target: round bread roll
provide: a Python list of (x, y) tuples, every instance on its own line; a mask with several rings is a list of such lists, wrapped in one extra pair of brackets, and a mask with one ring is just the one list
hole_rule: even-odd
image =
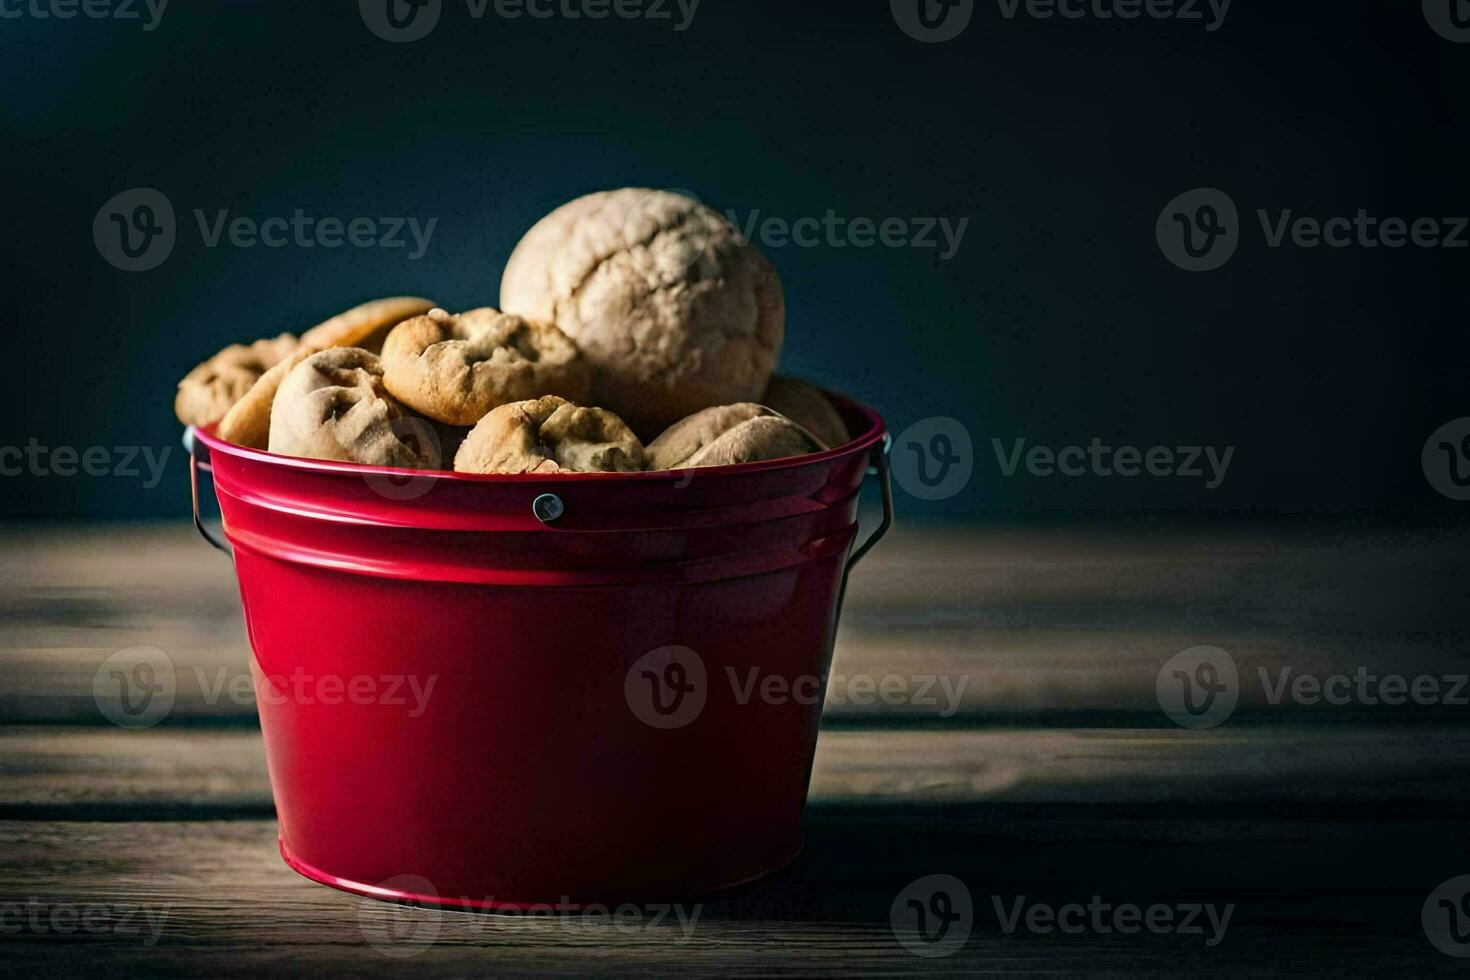
[(295, 336), (284, 332), (275, 338), (257, 341), (251, 345), (232, 344), (189, 372), (178, 384), (174, 408), (178, 419), (186, 425), (205, 427), (218, 423), (240, 399), (244, 397), (264, 374), (298, 347), (299, 342)]
[(406, 468), (432, 468), (437, 464), (435, 447), (423, 445), (431, 428), (426, 421), (409, 415), (384, 387), (379, 359), (371, 353), (357, 348), (334, 347), (315, 353), (296, 365), (281, 383), (272, 406), (269, 451), (294, 456)]
[(390, 392), (410, 407), (435, 420), (452, 425), (472, 426), (497, 406), (550, 394), (576, 401), (586, 400), (590, 387), (590, 370), (575, 346), (557, 327), (531, 321), (487, 307), (452, 316), (439, 308), (396, 325), (385, 342), (382, 354), (385, 382)]
[(705, 409), (674, 424), (646, 447), (650, 470), (666, 470), (728, 465), (801, 455), (828, 448), (809, 431), (765, 406), (748, 402)]
[(645, 437), (706, 406), (757, 400), (765, 390), (783, 343), (785, 311), (780, 280), (771, 265), (723, 216), (689, 196), (669, 191), (626, 188), (592, 194), (563, 205), (526, 233), (508, 261), (501, 283), (501, 309), (556, 325), (575, 342), (594, 369), (591, 401), (615, 411)]
[(846, 424), (829, 399), (818, 389), (798, 379), (777, 375), (772, 378), (761, 403), (802, 426), (831, 448), (844, 444), (851, 438)]
[(615, 414), (604, 409), (579, 407), (555, 395), (502, 405), (485, 416), (471, 431), (457, 452), (453, 469), (461, 473), (502, 474), (589, 472), (631, 472), (643, 469), (644, 449), (634, 432)]

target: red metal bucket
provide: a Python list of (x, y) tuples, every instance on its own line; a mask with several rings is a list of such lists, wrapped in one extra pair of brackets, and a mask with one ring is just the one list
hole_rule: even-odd
[[(310, 879), (375, 897), (484, 908), (664, 900), (734, 884), (777, 868), (795, 857), (845, 574), (891, 522), (883, 421), (868, 408), (835, 398), (858, 438), (828, 452), (783, 460), (670, 473), (480, 476), (413, 472), (276, 456), (195, 434), (191, 454), (197, 524), (199, 468), (211, 471), (240, 586), (284, 859)], [(881, 477), (884, 523), (856, 548), (859, 493), (869, 471)]]

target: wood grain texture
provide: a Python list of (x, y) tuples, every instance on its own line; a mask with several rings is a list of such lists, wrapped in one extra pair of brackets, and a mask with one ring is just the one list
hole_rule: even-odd
[[(1430, 890), (1452, 870), (1459, 823), (1411, 817), (1366, 819), (1350, 807), (1315, 814), (1311, 820), (1259, 811), (1190, 809), (1152, 817), (1086, 808), (1000, 808), (923, 812), (911, 809), (814, 812), (808, 820), (808, 851), (793, 867), (734, 891), (678, 901), (690, 928), (652, 908), (618, 922), (546, 914), (538, 918), (406, 909), (361, 899), (307, 882), (287, 869), (276, 854), (273, 820), (96, 823), (0, 822), (0, 908), (100, 917), (96, 933), (65, 932), (43, 917), (37, 927), (11, 916), (4, 954), (12, 969), (206, 975), (406, 970), (418, 975), (636, 973), (685, 976), (1027, 972), (1148, 975), (1318, 974), (1335, 967), (1356, 976), (1446, 973), (1459, 965), (1430, 947), (1419, 928), (1419, 907)], [(1095, 895), (1107, 903), (1234, 906), (1230, 923), (1217, 945), (1200, 935), (1006, 931), (1001, 914), (1016, 903), (1086, 903)], [(964, 946), (944, 959), (921, 959), (899, 944), (890, 919), (894, 901), (917, 877), (935, 872), (964, 882), (974, 928)]]
[[(1349, 728), (1226, 726), (1205, 731), (1120, 729), (927, 731), (839, 730), (821, 733), (809, 797), (813, 807), (967, 806), (981, 803), (1115, 805), (1295, 804), (1374, 803), (1386, 806), (1432, 800), (1439, 809), (1470, 804), (1470, 724), (1455, 727)], [(0, 816), (83, 820), (194, 817), (224, 819), (273, 814), (261, 736), (254, 731), (110, 730), (0, 727)]]
[[(248, 672), (233, 570), (182, 527), (57, 528), (0, 531), (0, 916), (0, 957), (16, 975), (563, 975), (615, 972), (648, 976), (993, 974), (1419, 976), (1462, 971), (1427, 942), (1420, 910), (1435, 885), (1470, 870), (1463, 838), (1470, 811), (1470, 717), (1455, 711), (1281, 710), (1246, 685), (1240, 710), (1221, 728), (1185, 732), (1159, 716), (1153, 682), (1166, 657), (1199, 642), (1226, 646), (1248, 676), (1253, 670), (1463, 672), (1470, 612), (1464, 531), (1329, 526), (1251, 531), (988, 530), (896, 533), (855, 575), (836, 652), (832, 694), (841, 697), (847, 677), (943, 677), (967, 682), (953, 713), (933, 705), (829, 702), (814, 771), (805, 855), (787, 870), (727, 893), (682, 897), (686, 922), (648, 910), (622, 921), (437, 912), (366, 901), (302, 880), (280, 862), (262, 748), (250, 701), (210, 695)], [(997, 905), (1088, 903), (1094, 895), (1109, 903), (1234, 906), (1218, 946), (1198, 935), (1007, 929)], [(92, 696), (93, 674), (110, 652), (137, 644), (166, 650), (180, 678), (176, 710), (157, 729), (125, 731), (105, 723)], [(907, 886), (931, 873), (963, 881), (974, 931), (950, 957), (924, 959), (901, 945), (891, 918)]]
[[(971, 529), (961, 532), (898, 528), (853, 576), (832, 665), (826, 716), (831, 724), (972, 722), (1066, 715), (1158, 715), (1154, 686), (1159, 667), (1174, 653), (1199, 644), (1221, 645), (1238, 661), (1244, 680), (1238, 712), (1270, 718), (1305, 712), (1378, 718), (1396, 711), (1271, 704), (1260, 671), (1274, 684), (1283, 668), (1300, 673), (1470, 674), (1470, 529), (1384, 529), (1336, 524), (1250, 531), (1042, 530)], [(0, 722), (104, 723), (91, 694), (96, 669), (115, 651), (137, 645), (157, 646), (173, 661), (178, 694), (169, 724), (253, 723), (253, 701), (224, 694), (248, 678), (248, 653), (232, 568), (184, 526), (0, 530), (0, 680)], [(912, 696), (885, 700), (869, 690), (889, 676), (899, 678)], [(943, 697), (944, 682), (958, 697)]]

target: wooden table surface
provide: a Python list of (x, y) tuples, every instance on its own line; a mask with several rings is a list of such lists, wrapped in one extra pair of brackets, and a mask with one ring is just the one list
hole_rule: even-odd
[[(613, 921), (440, 912), (366, 901), (303, 880), (281, 864), (259, 732), (250, 701), (214, 695), (220, 683), (249, 673), (232, 567), (181, 526), (57, 526), (0, 530), (0, 957), (22, 974), (258, 975), (264, 973), (584, 974), (600, 970), (678, 976), (951, 973), (1414, 975), (1462, 971), (1467, 964), (1432, 945), (1420, 915), (1437, 885), (1470, 871), (1470, 707), (1273, 704), (1256, 674), (1367, 672), (1444, 677), (1470, 672), (1470, 531), (1319, 521), (1305, 524), (1206, 529), (1138, 523), (1086, 529), (899, 528), (855, 575), (837, 644), (833, 677), (935, 676), (950, 681), (952, 704), (828, 703), (813, 779), (805, 855), (787, 870), (680, 908), (688, 914)], [(1154, 681), (1171, 655), (1203, 643), (1227, 649), (1242, 669), (1240, 706), (1222, 726), (1198, 731), (1177, 727), (1159, 710)], [(108, 724), (92, 694), (93, 675), (111, 653), (140, 644), (164, 650), (181, 679), (173, 712), (157, 727), (131, 732)], [(951, 875), (969, 895), (948, 886), (969, 939), (910, 952), (893, 917), (928, 875)], [(1201, 911), (1202, 931), (1112, 929), (1109, 910), (1072, 932), (1049, 927), (1043, 913), (1075, 903)], [(1206, 915), (1230, 908), (1229, 924), (1214, 930)]]

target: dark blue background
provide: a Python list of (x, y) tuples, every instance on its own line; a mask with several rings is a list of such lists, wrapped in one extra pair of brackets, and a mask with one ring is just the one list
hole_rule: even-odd
[[(304, 328), (352, 303), (386, 293), (422, 293), (453, 309), (496, 302), (502, 265), (523, 230), (557, 204), (591, 190), (629, 184), (686, 188), (740, 215), (970, 218), (960, 254), (944, 263), (934, 249), (768, 249), (785, 282), (790, 317), (783, 368), (852, 393), (882, 408), (895, 431), (928, 415), (962, 419), (977, 442), (976, 478), (961, 495), (932, 504), (899, 497), (907, 513), (971, 515), (1109, 511), (1414, 512), (1455, 506), (1432, 492), (1419, 468), (1420, 446), (1439, 424), (1469, 413), (1463, 292), (1468, 251), (1266, 248), (1253, 216), (1256, 207), (1327, 217), (1363, 209), (1407, 218), (1470, 214), (1466, 164), (1470, 49), (1434, 35), (1416, 4), (1236, 1), (1220, 32), (1177, 21), (1008, 21), (983, 1), (964, 36), (940, 45), (919, 44), (898, 30), (885, 1), (704, 0), (690, 29), (678, 34), (668, 21), (471, 20), (461, 0), (449, 0), (438, 30), (417, 44), (387, 44), (366, 30), (355, 3), (173, 1), (154, 33), (131, 21), (0, 20), (5, 313), (10, 349), (0, 445), (177, 445), (171, 401), (176, 378), (225, 343)], [(1228, 481), (1211, 493), (1199, 481), (1000, 478), (988, 440), (1237, 446)], [(429, 254), (411, 263), (404, 250), (202, 247), (192, 209), (246, 215), (438, 217)], [(5, 515), (182, 516), (187, 505), (180, 452), (166, 481), (150, 492), (136, 478), (0, 479)], [(1215, 274), (1184, 274), (1158, 254), (1154, 218), (1176, 193), (1210, 184), (1231, 193), (1250, 229), (1235, 260)], [(92, 244), (92, 218), (111, 195), (138, 185), (161, 189), (179, 211), (179, 246), (158, 270), (130, 275), (105, 264)]]

